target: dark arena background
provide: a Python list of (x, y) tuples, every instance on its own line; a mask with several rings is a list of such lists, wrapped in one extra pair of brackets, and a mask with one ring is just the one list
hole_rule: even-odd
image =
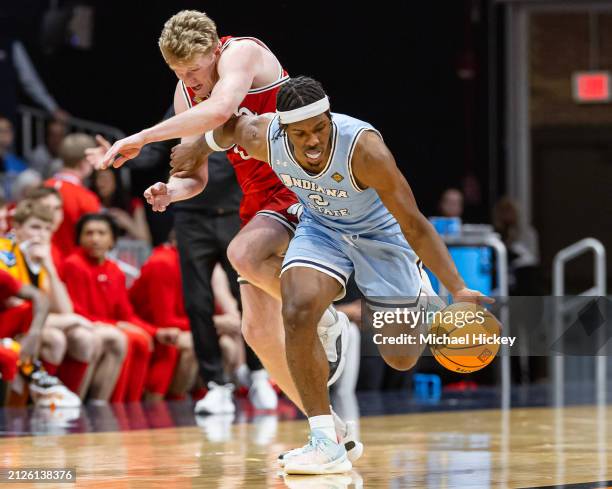
[[(1, 0), (0, 7), (0, 275), (0, 361), (6, 352), (9, 367), (0, 371), (0, 486), (17, 481), (26, 486), (80, 487), (501, 488), (612, 488), (610, 371), (612, 211), (612, 0), (488, 0), (252, 2), (169, 1)], [(260, 345), (248, 335), (248, 313), (265, 305), (245, 305), (245, 284), (238, 288), (236, 259), (227, 259), (228, 244), (239, 231), (238, 205), (241, 193), (221, 152), (208, 174), (218, 174), (203, 194), (156, 214), (142, 195), (151, 185), (168, 180), (171, 143), (146, 145), (142, 155), (119, 170), (97, 170), (83, 151), (96, 145), (87, 135), (101, 134), (112, 143), (161, 122), (173, 102), (177, 78), (159, 53), (158, 38), (167, 19), (184, 9), (204, 11), (215, 21), (219, 35), (246, 36), (263, 40), (291, 76), (305, 75), (320, 81), (331, 101), (331, 111), (366, 121), (380, 131), (420, 208), (444, 243), (467, 286), (497, 300), (487, 307), (500, 324), (502, 336), (515, 338), (512, 346), (502, 345), (490, 365), (468, 374), (436, 360), (428, 348), (412, 370), (401, 372), (386, 366), (372, 342), (370, 303), (350, 280), (347, 297), (336, 305), (351, 320), (345, 370), (330, 391), (333, 410), (354, 427), (364, 445), (364, 454), (343, 474), (289, 475), (277, 463), (277, 455), (306, 443), (309, 422), (257, 359)], [(105, 252), (95, 260), (77, 220), (94, 212), (93, 225), (106, 226), (109, 215), (120, 229)], [(46, 220), (35, 199), (63, 208), (63, 222), (55, 221), (46, 238), (23, 231), (28, 219)], [(90, 260), (94, 286), (75, 281), (69, 264)], [(452, 300), (445, 285), (425, 266), (434, 289), (446, 302)], [(37, 354), (25, 358), (36, 327), (41, 330)], [(72, 133), (81, 134), (79, 158), (67, 149)], [(41, 296), (51, 303), (48, 317), (37, 324)], [(281, 320), (258, 317), (259, 332)], [(259, 245), (249, 241), (244, 254), (255, 256)], [(65, 181), (79, 188), (67, 197)], [(58, 189), (52, 198), (39, 187)], [(154, 275), (157, 256), (164, 263)]]

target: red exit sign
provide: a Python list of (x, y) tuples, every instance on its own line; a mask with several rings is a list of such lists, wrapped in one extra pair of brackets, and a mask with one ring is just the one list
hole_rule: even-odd
[(606, 71), (585, 71), (583, 72), (574, 72), (572, 76), (573, 94), (574, 100), (580, 103), (605, 103), (611, 101), (611, 89), (610, 72)]

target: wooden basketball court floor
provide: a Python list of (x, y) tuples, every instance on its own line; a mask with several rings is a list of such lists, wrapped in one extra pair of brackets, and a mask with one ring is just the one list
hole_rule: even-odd
[[(70, 415), (59, 410), (33, 422), (31, 412), (28, 426), (19, 416), (4, 426), (4, 436), (19, 431), (36, 433), (38, 427), (47, 423), (43, 432), (54, 432), (50, 427), (55, 423), (58, 433), (39, 436), (7, 436), (0, 439), (0, 468), (48, 467), (53, 468), (77, 468), (77, 487), (104, 488), (332, 488), (515, 488), (554, 487), (575, 488), (612, 487), (612, 428), (607, 428), (607, 420), (612, 419), (611, 407), (588, 405), (559, 408), (527, 407), (506, 410), (484, 409), (370, 416), (361, 417), (360, 430), (366, 451), (350, 474), (338, 476), (281, 476), (275, 459), (279, 453), (304, 443), (306, 435), (306, 422), (302, 420), (279, 421), (277, 414), (256, 416), (249, 422), (232, 423), (232, 417), (211, 417), (198, 421), (199, 425), (123, 431), (96, 432), (95, 422), (80, 430), (89, 432), (64, 434), (61, 419)], [(0, 487), (75, 487), (75, 484), (26, 483), (14, 484), (0, 483)]]

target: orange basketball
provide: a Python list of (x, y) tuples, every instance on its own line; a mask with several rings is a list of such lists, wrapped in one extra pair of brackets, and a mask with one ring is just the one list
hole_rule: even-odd
[(488, 310), (479, 305), (471, 303), (455, 303), (436, 313), (430, 327), (429, 343), (430, 349), (438, 362), (447, 369), (460, 373), (470, 373), (480, 370), (492, 362), (499, 350), (500, 344), (503, 340), (501, 336), (501, 324)]

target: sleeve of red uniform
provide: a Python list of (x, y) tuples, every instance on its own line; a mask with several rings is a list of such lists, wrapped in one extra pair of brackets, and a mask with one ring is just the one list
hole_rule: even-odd
[(117, 316), (118, 320), (126, 321), (140, 327), (150, 335), (154, 337), (157, 329), (152, 325), (137, 316), (129, 300), (127, 289), (125, 285), (125, 277), (121, 271), (122, 280), (115, 280), (116, 285), (115, 297), (117, 301)]
[(11, 297), (16, 296), (21, 288), (22, 284), (6, 271), (0, 269), (0, 303)]
[(176, 303), (177, 298), (176, 289), (181, 287), (181, 283), (176, 283), (174, 271), (170, 265), (162, 260), (150, 262), (142, 268), (142, 274), (139, 280), (138, 300), (147, 299), (147, 309), (155, 320), (155, 324), (159, 327), (175, 327), (185, 330), (189, 330), (189, 323), (187, 317), (177, 314), (178, 306)]
[(91, 303), (89, 282), (90, 278), (86, 270), (83, 270), (79, 264), (69, 259), (62, 264), (60, 272), (60, 276), (66, 287), (69, 295), (73, 303), (75, 313), (85, 317), (92, 321), (97, 321), (108, 322), (108, 318), (104, 318), (98, 317), (90, 311), (88, 304)]

